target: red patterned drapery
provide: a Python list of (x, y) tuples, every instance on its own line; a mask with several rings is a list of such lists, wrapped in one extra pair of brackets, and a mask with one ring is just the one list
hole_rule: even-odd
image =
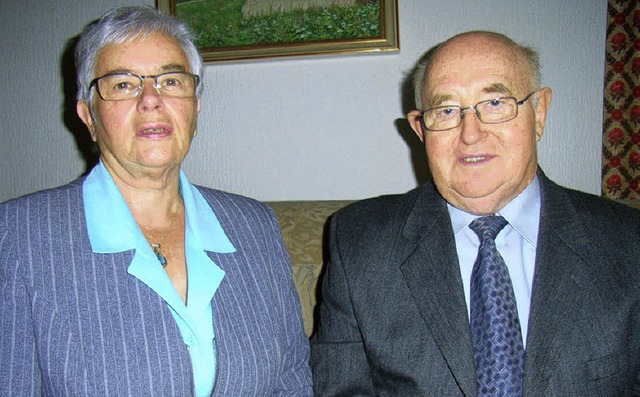
[(636, 0), (608, 0), (608, 11), (605, 76), (602, 187), (603, 196), (613, 199), (640, 200), (640, 3)]

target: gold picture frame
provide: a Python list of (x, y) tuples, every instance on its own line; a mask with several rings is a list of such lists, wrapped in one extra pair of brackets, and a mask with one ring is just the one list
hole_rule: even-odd
[[(399, 51), (398, 0), (368, 0), (368, 3), (374, 3), (379, 11), (379, 26), (376, 27), (380, 35), (373, 37), (346, 38), (333, 38), (317, 40), (235, 45), (229, 46), (217, 46), (199, 47), (203, 60), (209, 62), (302, 56), (328, 55), (366, 53), (383, 53)], [(175, 16), (187, 22), (197, 36), (201, 33), (187, 17), (181, 16), (178, 9), (188, 2), (181, 1), (179, 7), (176, 0), (156, 0), (156, 8), (163, 12)], [(264, 2), (269, 0), (247, 0), (244, 4), (252, 2)], [(300, 0), (292, 0), (298, 4), (305, 3)], [(226, 3), (217, 1), (213, 5)], [(197, 15), (201, 22), (201, 15)], [(283, 0), (272, 0), (276, 2)]]

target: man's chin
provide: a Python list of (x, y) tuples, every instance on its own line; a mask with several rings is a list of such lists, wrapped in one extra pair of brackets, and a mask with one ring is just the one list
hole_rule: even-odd
[(452, 191), (448, 194), (443, 196), (448, 203), (463, 211), (477, 215), (483, 215), (494, 214), (504, 206), (508, 201), (494, 189), (483, 189), (485, 190), (476, 189), (472, 190), (468, 189), (466, 190), (456, 191)]

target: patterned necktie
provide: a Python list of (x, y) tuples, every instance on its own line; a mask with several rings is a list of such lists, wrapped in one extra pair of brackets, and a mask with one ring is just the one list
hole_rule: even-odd
[(496, 248), (495, 238), (508, 222), (502, 216), (486, 216), (474, 220), (469, 226), (478, 236), (480, 240), (479, 252), (472, 271), (471, 280), (471, 321), (478, 388), (478, 396), (522, 396), (524, 364), (524, 350), (514, 291), (506, 264)]

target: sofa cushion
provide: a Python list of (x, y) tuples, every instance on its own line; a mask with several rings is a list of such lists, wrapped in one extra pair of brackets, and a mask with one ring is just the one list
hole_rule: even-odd
[(337, 210), (354, 201), (319, 200), (317, 201), (279, 201), (265, 203), (273, 208), (281, 227), (284, 242), (291, 256), (293, 280), (300, 298), (305, 331), (309, 337), (312, 334), (315, 314), (315, 307), (317, 300), (316, 289), (323, 267), (325, 260), (323, 253), (325, 246), (324, 242), (325, 230), (328, 218)]

